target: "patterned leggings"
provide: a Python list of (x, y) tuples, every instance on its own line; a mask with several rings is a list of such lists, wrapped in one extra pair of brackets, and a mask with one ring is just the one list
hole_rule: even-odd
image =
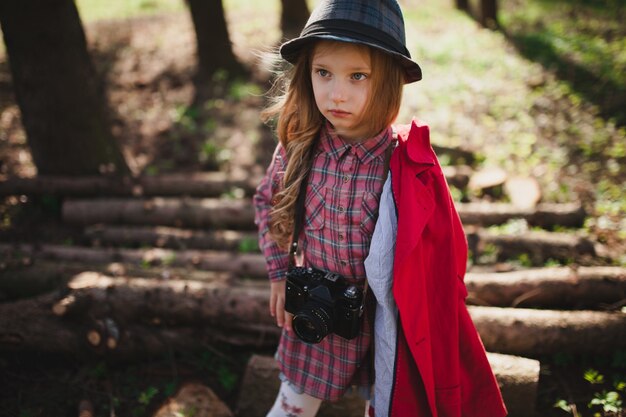
[[(266, 417), (314, 417), (317, 413), (323, 400), (311, 396), (305, 393), (299, 394), (294, 391), (286, 382), (282, 382), (280, 389), (275, 402), (272, 408), (269, 412)], [(364, 417), (368, 417), (369, 401), (366, 404)]]

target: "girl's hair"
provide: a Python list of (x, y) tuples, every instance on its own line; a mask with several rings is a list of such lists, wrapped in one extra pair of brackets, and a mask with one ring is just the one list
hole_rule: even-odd
[[(283, 74), (282, 86), (283, 91), (268, 108), (263, 111), (262, 117), (267, 121), (277, 117), (276, 130), (278, 139), (287, 152), (287, 163), (283, 183), (275, 196), (276, 203), (270, 211), (269, 230), (272, 237), (279, 246), (286, 249), (291, 242), (294, 224), (295, 204), (302, 182), (307, 175), (310, 167), (307, 166), (309, 153), (314, 151), (311, 147), (323, 124), (324, 118), (318, 109), (316, 104), (311, 81), (311, 63), (316, 44), (323, 48), (334, 48), (338, 42), (323, 41), (316, 43), (312, 43), (303, 48), (296, 62), (289, 72)], [(371, 57), (371, 72), (370, 77), (371, 87), (364, 111), (358, 124), (366, 127), (366, 137), (373, 137), (392, 124), (397, 116), (400, 108), (404, 78), (403, 69), (394, 58), (378, 49), (359, 44), (353, 44)]]

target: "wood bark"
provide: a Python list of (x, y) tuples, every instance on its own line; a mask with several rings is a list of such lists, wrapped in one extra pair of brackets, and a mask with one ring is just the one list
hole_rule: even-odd
[[(488, 353), (488, 359), (501, 389), (510, 417), (529, 417), (533, 416), (539, 373), (539, 361), (507, 355)], [(271, 356), (253, 355), (248, 362), (244, 375), (237, 405), (240, 415), (248, 417), (264, 417), (267, 410), (271, 408), (279, 388), (280, 381), (278, 377), (279, 371), (276, 360)], [(361, 416), (364, 408), (364, 400), (354, 392), (349, 395), (345, 396), (337, 403), (325, 402), (319, 412), (319, 417), (334, 417)]]
[(486, 349), (493, 352), (510, 354), (533, 358), (563, 352), (575, 354), (604, 354), (626, 347), (626, 314), (619, 312), (539, 310), (528, 309), (469, 306), (469, 311)]
[(135, 249), (70, 247), (59, 245), (41, 245), (36, 247), (32, 245), (14, 245), (0, 244), (0, 253), (10, 256), (16, 253), (36, 259), (93, 264), (121, 263), (134, 265), (137, 267), (162, 266), (195, 268), (199, 270), (232, 273), (244, 278), (259, 277), (267, 277), (265, 261), (261, 254), (238, 254), (227, 252), (194, 250), (176, 251), (161, 249)]
[(466, 225), (477, 225), (488, 226), (502, 224), (511, 219), (516, 218), (524, 219), (532, 226), (536, 226), (544, 228), (549, 228), (554, 226), (573, 227), (582, 227), (586, 214), (581, 205), (577, 203), (571, 203), (557, 204), (547, 203), (539, 204), (536, 208), (522, 209), (506, 203), (494, 203), (478, 202), (476, 203), (457, 203), (456, 206), (462, 221)]
[(53, 0), (41, 2), (36, 0), (3, 0), (0, 4), (0, 19), (11, 70), (16, 99), (19, 106), (31, 153), (39, 175), (97, 175), (103, 173), (128, 174), (128, 168), (118, 145), (113, 137), (102, 87), (87, 51), (85, 36), (75, 4), (72, 0)]
[[(166, 226), (207, 228), (214, 227), (253, 230), (254, 226), (254, 210), (249, 200), (238, 200), (157, 198), (142, 200), (111, 198), (110, 199), (66, 200), (63, 206), (63, 219), (70, 223), (86, 225), (100, 223), (157, 224)], [(513, 218), (523, 218), (531, 225), (547, 228), (557, 225), (568, 227), (580, 227), (584, 221), (585, 213), (580, 204), (539, 204), (536, 209), (520, 209), (507, 203), (455, 203), (463, 224), (484, 226), (501, 224)]]
[[(273, 346), (278, 340), (279, 332), (268, 312), (269, 290), (267, 285), (249, 285), (228, 286), (185, 281), (163, 283), (152, 280), (113, 278), (93, 273), (83, 273), (70, 282), (67, 291), (11, 303), (0, 304), (0, 349), (44, 350), (60, 353), (112, 351), (123, 356), (141, 354), (144, 344), (149, 346), (151, 353), (168, 347), (158, 339), (164, 337), (169, 343), (179, 332), (185, 341), (193, 335), (193, 329), (206, 329), (217, 340), (248, 346)], [(626, 347), (626, 314), (592, 311), (558, 311), (469, 306), (469, 311), (486, 348), (490, 351), (532, 357), (564, 351), (576, 354), (602, 354)], [(89, 345), (87, 336), (94, 331), (98, 335)], [(111, 328), (117, 329), (117, 336), (111, 345)]]
[[(114, 226), (98, 225), (86, 228), (85, 236), (93, 242), (108, 245), (139, 245), (144, 246), (148, 245), (162, 248), (181, 249), (206, 249), (230, 251), (244, 250), (258, 252), (258, 232), (245, 232), (226, 230), (205, 232), (196, 230), (161, 227), (150, 227)], [(250, 249), (246, 249), (249, 245)]]
[(114, 196), (175, 196), (218, 197), (234, 190), (240, 189), (248, 196), (252, 195), (261, 178), (231, 178), (228, 174), (221, 172), (197, 172), (191, 173), (164, 174), (156, 176), (131, 177), (73, 176), (39, 176), (32, 178), (26, 178), (12, 177), (0, 183), (0, 195), (56, 195), (70, 197)]
[(480, 0), (480, 22), (483, 27), (493, 29), (497, 29), (499, 25), (498, 23), (497, 14), (498, 7), (497, 6), (497, 0)]
[(126, 199), (114, 198), (106, 199), (66, 200), (62, 206), (63, 220), (71, 224), (86, 225), (102, 223), (111, 224), (132, 224), (136, 225), (157, 224), (163, 226), (188, 227), (208, 229), (254, 229), (254, 210), (249, 200), (192, 199), (178, 198)]
[[(31, 178), (12, 177), (0, 182), (0, 196), (19, 195), (55, 195), (67, 197), (83, 197), (106, 196), (110, 197), (129, 196), (162, 196), (218, 197), (234, 191), (242, 192), (244, 196), (252, 196), (262, 178), (255, 176), (248, 178), (235, 178), (223, 172), (196, 172), (194, 173), (178, 173), (136, 177), (71, 176), (39, 176)], [(471, 168), (464, 166), (447, 166), (442, 168), (448, 183), (462, 189), (466, 187), (471, 173)]]
[(283, 39), (291, 39), (298, 36), (305, 25), (308, 19), (310, 13), (307, 5), (306, 0), (281, 0), (281, 16), (280, 23)]
[(576, 269), (566, 268), (544, 268), (501, 273), (468, 273), (465, 278), (465, 282), (468, 292), (467, 302), (471, 304), (504, 307), (526, 307), (575, 309), (590, 308), (618, 308), (626, 304), (626, 268), (614, 267), (581, 267)]
[(238, 62), (233, 52), (224, 11), (222, 0), (187, 0), (195, 30), (197, 44), (198, 72), (199, 79), (210, 80), (217, 71), (224, 70), (231, 77), (245, 73), (243, 66)]
[(468, 241), (473, 243), (472, 253), (476, 259), (484, 250), (487, 245), (494, 245), (498, 251), (498, 261), (505, 261), (523, 254), (527, 254), (533, 265), (542, 265), (550, 259), (561, 261), (575, 261), (580, 264), (583, 259), (597, 259), (595, 243), (586, 238), (570, 233), (562, 233), (542, 231), (530, 231), (514, 234), (500, 234), (481, 230), (473, 233), (468, 233)]

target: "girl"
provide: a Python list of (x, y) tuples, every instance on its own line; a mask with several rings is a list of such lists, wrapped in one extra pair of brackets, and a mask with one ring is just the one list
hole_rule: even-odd
[[(255, 217), (271, 283), (270, 312), (283, 330), (276, 356), (281, 372), (282, 385), (268, 417), (315, 416), (322, 400), (337, 401), (352, 384), (369, 390), (373, 382), (370, 361), (374, 306), (380, 304), (376, 312), (377, 330), (384, 319), (394, 325), (376, 337), (376, 386), (374, 407), (369, 408), (369, 416), (504, 416), (504, 406), (484, 352), (463, 303), (463, 277), (466, 252), (465, 241), (443, 177), (423, 127), (401, 128), (396, 141), (391, 126), (399, 111), (403, 84), (421, 80), (421, 69), (406, 50), (403, 17), (396, 0), (323, 0), (312, 14), (300, 36), (280, 46), (280, 55), (293, 65), (283, 96), (265, 112), (267, 118), (276, 118), (279, 143), (270, 166), (255, 195)], [(284, 306), (292, 304), (293, 284), (286, 290), (287, 274), (295, 264), (298, 247), (301, 265), (344, 277), (338, 280), (350, 288), (340, 297), (349, 298), (358, 291), (365, 291), (365, 299), (377, 299), (356, 322), (356, 337), (346, 338), (337, 330), (311, 342), (305, 336), (322, 328), (323, 321), (294, 325)], [(379, 202), (384, 215), (378, 218)]]

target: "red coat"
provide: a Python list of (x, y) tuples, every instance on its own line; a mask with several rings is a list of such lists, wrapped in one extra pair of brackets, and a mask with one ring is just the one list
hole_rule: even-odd
[(399, 142), (390, 162), (393, 194), (398, 214), (398, 228), (394, 260), (393, 293), (398, 309), (401, 324), (398, 328), (396, 365), (389, 417), (501, 417), (507, 414), (498, 385), (488, 362), (483, 345), (472, 322), (464, 302), (467, 292), (463, 281), (466, 270), (467, 244), (460, 220), (452, 201), (442, 170), (430, 145), (428, 127), (413, 119), (412, 125), (398, 127)]

